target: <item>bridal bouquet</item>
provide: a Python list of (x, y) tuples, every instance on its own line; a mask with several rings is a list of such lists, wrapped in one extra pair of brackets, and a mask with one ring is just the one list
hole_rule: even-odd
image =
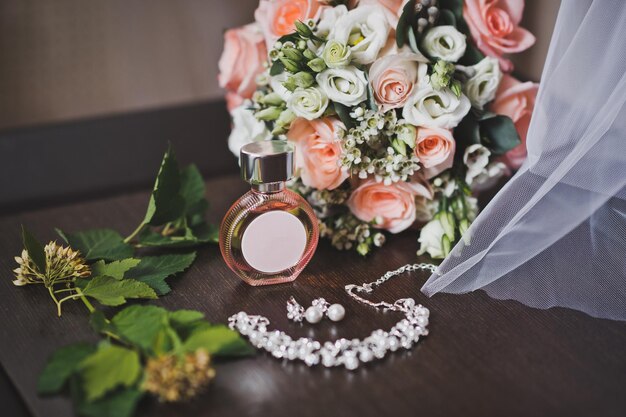
[(397, 233), (412, 227), (421, 228), (419, 253), (427, 253), (434, 258), (443, 258), (463, 235), (477, 214), (476, 194), (520, 166), (525, 158), (525, 137), (538, 85), (523, 83), (506, 74), (513, 66), (504, 55), (524, 50), (534, 44), (534, 36), (520, 26), (524, 0), (373, 0), (345, 1), (299, 0), (260, 0), (254, 23), (225, 32), (225, 49), (220, 61), (219, 83), (227, 90), (227, 103), (234, 122), (228, 145), (237, 156), (241, 146), (251, 141), (285, 139), (294, 143), (299, 176), (290, 187), (305, 196), (318, 213), (321, 235), (330, 239), (334, 247), (366, 253), (385, 242), (383, 231)]

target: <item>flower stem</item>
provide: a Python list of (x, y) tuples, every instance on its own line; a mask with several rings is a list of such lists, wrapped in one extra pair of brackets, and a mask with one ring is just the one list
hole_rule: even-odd
[(96, 310), (80, 289), (81, 288), (76, 288), (77, 295), (79, 296), (81, 300), (87, 308), (88, 309), (90, 313), (94, 313)]
[(124, 239), (124, 243), (129, 243), (142, 231), (146, 224), (142, 222), (139, 225), (129, 236)]
[(51, 297), (55, 303), (55, 304), (57, 307), (57, 313), (60, 318), (61, 314), (61, 305), (56, 296), (55, 295), (53, 286), (47, 286), (48, 290)]

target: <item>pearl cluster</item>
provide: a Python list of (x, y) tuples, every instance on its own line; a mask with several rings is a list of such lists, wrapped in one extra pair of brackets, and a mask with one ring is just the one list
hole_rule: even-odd
[(313, 300), (312, 305), (305, 310), (295, 299), (294, 297), (290, 297), (287, 303), (287, 317), (291, 320), (297, 322), (302, 322), (304, 318), (309, 323), (314, 324), (319, 323), (325, 315), (332, 321), (337, 322), (342, 320), (345, 315), (345, 308), (340, 304), (329, 304), (324, 298), (320, 298)]
[(249, 315), (243, 311), (229, 317), (229, 327), (237, 331), (248, 338), (253, 346), (267, 351), (277, 358), (304, 361), (306, 365), (313, 366), (321, 363), (325, 367), (343, 366), (349, 370), (356, 370), (361, 363), (366, 363), (376, 359), (383, 359), (388, 352), (393, 352), (401, 348), (409, 349), (418, 341), (420, 336), (426, 336), (428, 332), (427, 328), (429, 317), (429, 310), (421, 305), (416, 305), (412, 297), (396, 301), (393, 310), (403, 312), (406, 316), (388, 331), (376, 330), (363, 340), (357, 339), (350, 340), (343, 338), (333, 342), (329, 341), (323, 343), (309, 338), (300, 338), (295, 340), (284, 332), (276, 330), (270, 331), (266, 328), (270, 323), (267, 318), (257, 315)]

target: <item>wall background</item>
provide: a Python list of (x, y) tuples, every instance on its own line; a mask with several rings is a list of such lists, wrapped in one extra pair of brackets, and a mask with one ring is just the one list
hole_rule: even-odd
[[(217, 84), (217, 64), (222, 48), (222, 34), (225, 29), (251, 22), (259, 0), (4, 0), (0, 2), (0, 129), (20, 127), (171, 106), (221, 98), (222, 94)], [(536, 45), (515, 59), (518, 75), (527, 79), (538, 80), (540, 75), (560, 0), (527, 0), (524, 24), (539, 38)]]

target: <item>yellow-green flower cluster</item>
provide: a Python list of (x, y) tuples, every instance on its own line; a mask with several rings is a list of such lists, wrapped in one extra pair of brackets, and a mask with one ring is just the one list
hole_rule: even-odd
[(46, 262), (46, 271), (40, 270), (30, 257), (28, 252), (25, 248), (19, 257), (14, 257), (19, 266), (14, 271), (16, 279), (12, 283), (18, 287), (29, 284), (42, 284), (48, 287), (58, 283), (69, 282), (82, 278), (90, 276), (91, 272), (89, 267), (78, 251), (59, 245), (56, 242), (52, 241), (44, 247)]

